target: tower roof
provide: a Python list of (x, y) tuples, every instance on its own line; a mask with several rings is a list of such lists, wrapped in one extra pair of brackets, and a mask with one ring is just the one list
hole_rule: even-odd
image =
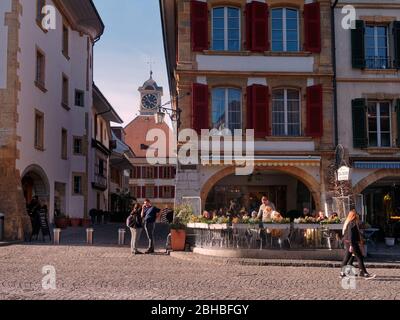
[(153, 73), (151, 70), (150, 74), (150, 78), (146, 81), (144, 82), (143, 86), (138, 89), (141, 90), (150, 90), (159, 91), (163, 92), (163, 88), (158, 86), (156, 82), (153, 78)]

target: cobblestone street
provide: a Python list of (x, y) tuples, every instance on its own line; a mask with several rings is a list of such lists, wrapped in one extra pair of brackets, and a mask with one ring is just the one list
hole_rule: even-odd
[[(372, 269), (379, 276), (374, 280), (369, 281), (361, 280), (357, 281), (357, 290), (344, 290), (338, 277), (339, 269), (329, 268), (275, 267), (220, 265), (195, 259), (186, 261), (159, 253), (151, 256), (131, 256), (127, 247), (122, 248), (106, 246), (102, 247), (29, 245), (18, 245), (0, 248), (0, 299), (163, 299), (327, 299), (400, 299), (400, 269)], [(47, 265), (55, 266), (57, 290), (46, 291), (42, 289), (42, 268)]]

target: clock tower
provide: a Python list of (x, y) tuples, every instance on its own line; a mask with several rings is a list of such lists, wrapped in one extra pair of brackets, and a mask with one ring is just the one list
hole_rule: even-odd
[(138, 89), (141, 95), (140, 115), (153, 115), (158, 111), (158, 107), (161, 105), (161, 99), (163, 95), (163, 88), (158, 86), (156, 82), (153, 79), (153, 73), (151, 70), (150, 74), (150, 78), (143, 84), (143, 86)]

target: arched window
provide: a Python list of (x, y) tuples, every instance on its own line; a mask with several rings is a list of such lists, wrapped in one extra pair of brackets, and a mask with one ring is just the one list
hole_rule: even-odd
[(278, 89), (273, 91), (272, 102), (272, 132), (273, 136), (301, 136), (301, 122), (300, 99), (300, 94), (298, 90), (290, 89)]
[(240, 21), (240, 9), (233, 7), (217, 7), (212, 10), (212, 49), (220, 51), (239, 51), (240, 49), (241, 34)]
[(230, 129), (232, 132), (236, 129), (242, 129), (242, 97), (241, 90), (236, 89), (232, 88), (217, 88), (212, 90), (212, 124), (214, 129), (222, 130), (226, 128)]
[(299, 13), (297, 9), (289, 8), (277, 8), (272, 10), (272, 51), (285, 52), (295, 52), (299, 51)]

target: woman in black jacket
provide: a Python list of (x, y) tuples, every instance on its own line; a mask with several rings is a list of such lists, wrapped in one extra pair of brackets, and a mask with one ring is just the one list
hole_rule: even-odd
[(343, 232), (343, 239), (345, 246), (346, 253), (342, 263), (342, 268), (341, 277), (346, 277), (345, 273), (343, 272), (343, 268), (348, 265), (353, 256), (354, 255), (358, 262), (358, 266), (360, 270), (359, 276), (366, 279), (370, 279), (375, 278), (375, 275), (372, 275), (367, 272), (364, 262), (362, 246), (363, 246), (363, 242), (359, 228), (359, 220), (357, 212), (355, 210), (351, 210), (349, 213), (344, 225)]
[(142, 210), (142, 206), (139, 203), (135, 204), (131, 212), (129, 217), (127, 219), (126, 225), (130, 228), (131, 234), (131, 251), (133, 255), (141, 254), (143, 253), (138, 250), (138, 244), (142, 231), (142, 227), (143, 229), (141, 214)]

